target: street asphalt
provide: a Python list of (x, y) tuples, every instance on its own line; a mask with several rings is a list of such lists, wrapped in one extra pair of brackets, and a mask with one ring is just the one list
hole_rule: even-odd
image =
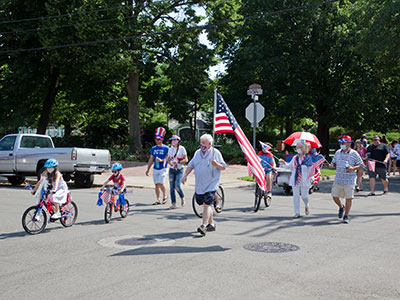
[[(71, 185), (72, 196), (79, 209), (78, 220), (72, 228), (63, 228), (59, 222), (48, 224), (44, 232), (34, 236), (26, 234), (21, 225), (21, 218), (25, 209), (35, 202), (28, 190), (0, 183), (0, 299), (247, 299), (400, 299), (400, 196), (400, 177), (390, 177), (390, 194), (367, 197), (368, 190), (356, 194), (350, 216), (350, 224), (346, 225), (337, 219), (337, 209), (330, 196), (331, 181), (322, 182), (320, 191), (311, 195), (311, 215), (297, 220), (291, 218), (293, 214), (292, 196), (284, 196), (280, 188), (275, 188), (271, 206), (254, 213), (251, 209), (253, 198), (253, 186), (225, 186), (225, 209), (215, 217), (217, 230), (202, 237), (195, 231), (200, 224), (191, 207), (192, 185), (185, 186), (186, 206), (168, 211), (168, 205), (151, 206), (155, 199), (153, 190), (149, 188), (134, 188), (128, 195), (131, 211), (125, 220), (114, 214), (111, 223), (104, 224), (104, 207), (96, 206), (98, 188), (78, 189)], [(378, 185), (377, 190), (382, 191), (382, 185)], [(271, 252), (249, 251), (249, 249)]]

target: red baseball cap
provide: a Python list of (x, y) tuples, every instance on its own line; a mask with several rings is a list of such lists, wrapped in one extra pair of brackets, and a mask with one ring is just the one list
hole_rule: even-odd
[(351, 143), (352, 141), (351, 137), (347, 135), (343, 135), (338, 141), (340, 143)]

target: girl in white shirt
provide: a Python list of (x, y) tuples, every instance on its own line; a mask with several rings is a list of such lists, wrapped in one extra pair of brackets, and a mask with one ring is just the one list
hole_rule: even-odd
[(176, 200), (175, 189), (179, 195), (181, 199), (181, 206), (184, 206), (185, 203), (184, 194), (180, 186), (184, 171), (184, 163), (187, 163), (188, 161), (186, 149), (179, 144), (181, 140), (179, 136), (174, 135), (170, 138), (171, 142), (171, 147), (169, 148), (167, 160), (170, 167), (169, 172), (170, 191), (171, 201), (171, 205), (170, 209), (176, 209)]

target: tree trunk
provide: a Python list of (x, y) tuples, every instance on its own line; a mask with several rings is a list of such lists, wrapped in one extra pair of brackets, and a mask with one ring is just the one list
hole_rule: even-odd
[(127, 92), (128, 96), (128, 112), (129, 132), (129, 136), (131, 144), (130, 145), (130, 151), (134, 153), (142, 152), (142, 146), (140, 138), (140, 133), (139, 114), (140, 110), (139, 97), (139, 77), (140, 75), (138, 71), (135, 72), (130, 74), (128, 79), (128, 83), (126, 87)]
[(317, 135), (322, 145), (321, 153), (324, 155), (328, 156), (329, 154), (329, 126), (323, 120), (319, 120), (318, 122)]
[(321, 153), (324, 155), (328, 156), (329, 154), (329, 125), (324, 117), (328, 114), (328, 107), (322, 103), (324, 102), (322, 101), (318, 103), (317, 102), (316, 109), (318, 117), (318, 121), (317, 136), (320, 141), (322, 145)]
[(285, 129), (286, 137), (288, 137), (292, 132), (293, 134), (293, 124), (290, 118), (291, 117), (287, 117), (285, 121)]
[(43, 103), (42, 110), (40, 116), (40, 118), (38, 124), (37, 133), (40, 134), (45, 134), (50, 118), (51, 111), (56, 99), (56, 96), (58, 91), (59, 83), (59, 72), (58, 68), (52, 68), (49, 73), (49, 83), (48, 92), (46, 97)]

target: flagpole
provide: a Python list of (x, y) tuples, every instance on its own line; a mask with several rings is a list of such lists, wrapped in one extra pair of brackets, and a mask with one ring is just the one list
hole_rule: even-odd
[[(212, 134), (213, 140), (213, 149), (212, 160), (214, 160), (215, 156), (214, 145), (215, 147), (215, 125), (216, 111), (217, 89), (215, 89), (214, 92), (214, 101), (213, 118), (213, 130)], [(212, 178), (214, 175), (214, 165), (212, 168)]]

